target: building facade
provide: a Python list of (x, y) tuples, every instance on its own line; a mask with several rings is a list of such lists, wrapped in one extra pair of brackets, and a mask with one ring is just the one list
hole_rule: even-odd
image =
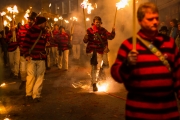
[(180, 21), (180, 0), (149, 0), (153, 2), (158, 6), (160, 15), (160, 21), (165, 22), (167, 26), (169, 26), (169, 22), (171, 19), (175, 19), (179, 21)]

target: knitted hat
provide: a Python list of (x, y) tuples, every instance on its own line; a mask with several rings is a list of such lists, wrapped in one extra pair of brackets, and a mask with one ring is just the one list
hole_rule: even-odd
[(168, 30), (166, 26), (162, 26), (159, 31), (159, 32), (164, 31), (168, 31)]
[(47, 21), (48, 20), (44, 17), (39, 17), (41, 16), (37, 17), (36, 16), (36, 20), (35, 24), (38, 25), (43, 23)]
[(33, 12), (32, 12), (28, 18), (28, 19), (32, 20), (36, 20), (35, 19), (37, 15), (37, 13)]

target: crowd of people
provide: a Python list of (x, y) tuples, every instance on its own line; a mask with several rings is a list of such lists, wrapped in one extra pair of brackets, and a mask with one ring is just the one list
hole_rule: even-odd
[[(136, 41), (135, 48), (133, 47), (134, 42), (132, 37), (124, 41), (119, 48), (115, 62), (111, 67), (111, 74), (115, 81), (124, 84), (128, 92), (126, 103), (126, 120), (137, 120), (141, 119), (150, 120), (150, 119), (157, 120), (163, 120), (167, 119), (172, 120), (179, 120), (179, 115), (177, 102), (176, 98), (180, 99), (180, 51), (179, 53), (180, 45), (180, 22), (174, 19), (170, 20), (170, 28), (163, 26), (159, 29), (159, 12), (157, 6), (153, 3), (147, 2), (140, 5), (137, 12), (138, 21), (141, 27), (136, 36)], [(3, 59), (5, 67), (9, 66), (14, 79), (21, 78), (22, 82), (19, 88), (22, 89), (25, 85), (26, 91), (26, 97), (28, 101), (40, 102), (40, 100), (45, 71), (50, 69), (52, 65), (55, 66), (61, 71), (68, 72), (69, 66), (69, 54), (72, 52), (73, 61), (79, 61), (81, 56), (81, 44), (86, 47), (85, 53), (90, 57), (89, 63), (91, 66), (91, 80), (93, 91), (98, 91), (97, 83), (101, 78), (101, 73), (103, 73), (104, 69), (109, 68), (108, 55), (109, 50), (108, 41), (115, 38), (115, 29), (114, 27), (110, 33), (102, 26), (102, 20), (100, 16), (95, 16), (91, 27), (87, 29), (85, 35), (78, 30), (76, 30), (72, 33), (67, 31), (65, 27), (54, 24), (52, 31), (45, 17), (39, 16), (33, 11), (28, 18), (28, 24), (17, 26), (19, 27), (14, 27), (15, 23), (11, 22), (11, 28), (6, 27), (0, 34), (1, 41), (1, 45), (3, 52)]]

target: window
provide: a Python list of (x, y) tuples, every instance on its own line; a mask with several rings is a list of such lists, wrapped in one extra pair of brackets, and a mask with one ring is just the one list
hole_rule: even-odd
[(65, 3), (66, 2), (62, 2), (62, 14), (67, 14), (67, 7)]

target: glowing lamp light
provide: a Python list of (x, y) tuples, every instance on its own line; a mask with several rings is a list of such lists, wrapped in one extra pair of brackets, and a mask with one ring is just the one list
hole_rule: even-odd
[(51, 3), (50, 2), (49, 7), (51, 7)]

